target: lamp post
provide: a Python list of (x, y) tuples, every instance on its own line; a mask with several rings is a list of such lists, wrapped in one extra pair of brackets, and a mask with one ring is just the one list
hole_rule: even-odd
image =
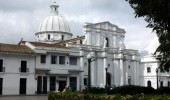
[(107, 73), (108, 69), (110, 66), (110, 64), (107, 64), (109, 65), (105, 68), (106, 76), (105, 88), (105, 92), (107, 95), (108, 85), (107, 80), (108, 82), (107, 77)]
[(91, 66), (90, 68), (91, 64), (91, 59), (88, 59), (88, 85), (87, 89), (88, 87), (88, 92), (90, 92), (91, 84), (91, 72), (90, 74), (91, 70)]
[(91, 59), (94, 58), (90, 55), (92, 54), (88, 54), (87, 56), (88, 60), (88, 83), (87, 88), (88, 92), (90, 92), (91, 84), (91, 62), (95, 60), (96, 59)]
[(157, 90), (158, 88), (158, 68), (156, 68), (156, 72), (157, 84)]

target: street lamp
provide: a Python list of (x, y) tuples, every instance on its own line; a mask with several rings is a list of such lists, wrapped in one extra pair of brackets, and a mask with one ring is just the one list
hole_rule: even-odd
[(158, 88), (158, 68), (156, 68), (156, 72), (157, 84), (157, 90)]
[(107, 95), (108, 85), (107, 80), (108, 82), (107, 77), (107, 73), (108, 69), (110, 66), (110, 64), (108, 64), (105, 69), (106, 75), (106, 79), (105, 88), (105, 92)]
[(95, 60), (94, 58), (95, 57), (90, 54), (87, 55), (88, 63), (88, 87), (87, 85), (88, 92), (90, 92), (91, 84), (91, 62)]

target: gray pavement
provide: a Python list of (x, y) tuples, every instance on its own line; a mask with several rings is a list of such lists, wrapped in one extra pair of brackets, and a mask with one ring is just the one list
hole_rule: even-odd
[(0, 96), (0, 100), (48, 100), (48, 96)]

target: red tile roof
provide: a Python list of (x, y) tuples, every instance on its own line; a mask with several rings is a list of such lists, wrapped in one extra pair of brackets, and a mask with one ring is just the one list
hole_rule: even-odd
[(63, 45), (57, 44), (51, 44), (38, 42), (28, 42), (30, 43), (34, 46), (41, 47), (49, 47), (56, 48), (60, 48), (69, 49)]
[(25, 45), (21, 45), (9, 44), (0, 43), (0, 52), (4, 52), (13, 53), (17, 53), (28, 54), (32, 54), (35, 52), (26, 46)]
[(73, 41), (81, 40), (85, 39), (85, 36), (82, 36), (78, 37), (67, 40), (56, 43), (57, 44), (62, 44), (70, 42), (75, 42)]

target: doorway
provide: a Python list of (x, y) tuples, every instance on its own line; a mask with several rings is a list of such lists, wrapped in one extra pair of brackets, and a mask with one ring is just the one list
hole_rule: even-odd
[(3, 78), (0, 78), (0, 95), (2, 95), (3, 85)]
[(70, 77), (70, 86), (72, 91), (76, 91), (77, 89), (77, 77)]
[(66, 87), (66, 81), (59, 81), (59, 89), (58, 89), (61, 93)]
[(47, 76), (43, 76), (43, 94), (47, 94)]
[(20, 78), (20, 94), (26, 94), (26, 83), (27, 79), (25, 78)]
[(50, 91), (56, 91), (56, 77), (52, 76), (51, 78), (50, 76)]
[(107, 73), (107, 86), (110, 87), (111, 87), (111, 74), (109, 73)]
[(37, 79), (37, 94), (47, 94), (47, 76), (38, 76)]

